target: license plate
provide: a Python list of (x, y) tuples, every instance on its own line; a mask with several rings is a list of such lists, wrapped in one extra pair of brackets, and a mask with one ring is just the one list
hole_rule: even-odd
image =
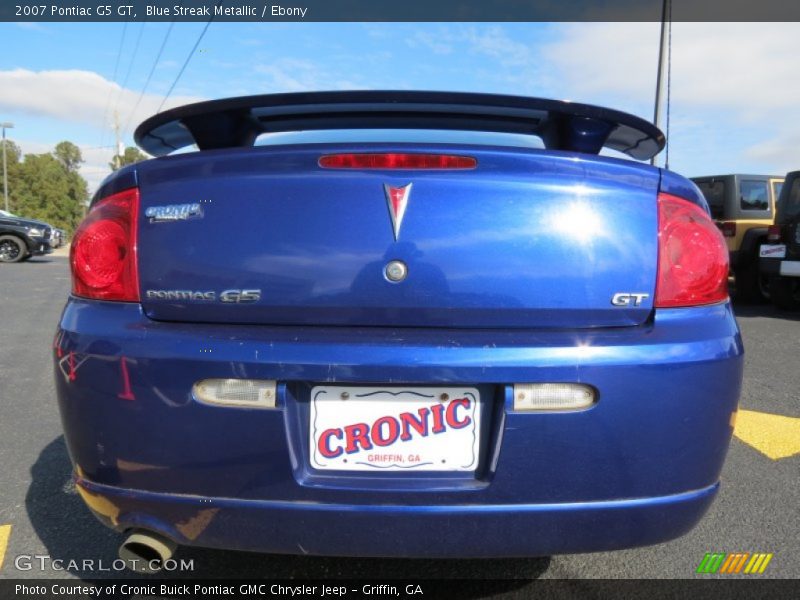
[(785, 258), (786, 252), (786, 246), (783, 244), (765, 244), (760, 246), (760, 251), (759, 253), (760, 257), (779, 258)]
[(478, 390), (470, 387), (359, 387), (322, 385), (312, 388), (310, 403), (310, 464), (315, 469), (382, 472), (391, 471), (473, 471), (477, 468), (480, 446), (480, 407)]

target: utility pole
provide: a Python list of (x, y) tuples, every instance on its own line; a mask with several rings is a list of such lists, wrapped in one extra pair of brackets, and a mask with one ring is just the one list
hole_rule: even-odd
[[(663, 0), (658, 63), (655, 101), (654, 116), (653, 121), (656, 126), (663, 131), (664, 113), (664, 81), (666, 77), (668, 60), (664, 60), (669, 51), (668, 44), (671, 31), (671, 11), (668, 12), (671, 0)], [(651, 160), (651, 164), (655, 165), (657, 161), (655, 155)], [(669, 166), (665, 163), (665, 168)]]
[(6, 150), (6, 128), (14, 128), (14, 124), (10, 122), (2, 122), (0, 125), (2, 129), (2, 142), (3, 164), (3, 180), (4, 188), (5, 210), (7, 213), (9, 209), (8, 196), (7, 165)]
[(114, 122), (115, 144), (115, 159), (111, 159), (117, 166), (118, 169), (121, 164), (124, 151), (122, 142), (120, 138), (120, 132), (119, 115), (117, 109), (114, 112)]

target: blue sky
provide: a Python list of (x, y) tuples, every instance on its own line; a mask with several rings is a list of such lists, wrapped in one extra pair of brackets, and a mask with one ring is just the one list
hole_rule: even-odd
[[(323, 89), (426, 89), (495, 92), (569, 99), (609, 106), (651, 119), (658, 43), (658, 23), (420, 24), (213, 23), (165, 106), (199, 100), (246, 94)], [(203, 23), (176, 23), (141, 103), (133, 110), (168, 28), (169, 23), (89, 24), (68, 23), (16, 24), (0, 24), (0, 35), (7, 50), (0, 57), (0, 118), (17, 124), (8, 134), (28, 152), (48, 151), (59, 140), (68, 139), (80, 145), (87, 161), (83, 171), (93, 189), (106, 173), (114, 138), (111, 126), (116, 111), (128, 145), (135, 125), (157, 109), (203, 27)], [(670, 167), (688, 176), (732, 171), (779, 173), (799, 166), (800, 124), (800, 85), (795, 73), (799, 53), (800, 24), (677, 24), (673, 27), (673, 46)]]

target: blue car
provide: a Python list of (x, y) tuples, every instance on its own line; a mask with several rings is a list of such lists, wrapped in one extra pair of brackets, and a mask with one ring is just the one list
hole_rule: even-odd
[(204, 102), (159, 113), (138, 126), (137, 143), (156, 158), (120, 169), (103, 182), (71, 246), (72, 288), (54, 342), (56, 390), (77, 488), (100, 521), (123, 534), (120, 553), (136, 570), (157, 570), (179, 545), (278, 553), (396, 557), (511, 557), (612, 550), (662, 542), (689, 532), (715, 498), (734, 423), (742, 378), (743, 346), (727, 293), (728, 252), (699, 189), (686, 178), (643, 162), (664, 148), (664, 135), (652, 124), (626, 113), (580, 104), (523, 97), (465, 93), (363, 91), (265, 95)]

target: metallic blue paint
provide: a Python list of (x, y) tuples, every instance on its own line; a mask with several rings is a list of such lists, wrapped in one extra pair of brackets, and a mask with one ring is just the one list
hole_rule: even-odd
[[(320, 553), (404, 555), (498, 556), (617, 548), (667, 539), (684, 533), (703, 513), (719, 475), (731, 435), (730, 414), (736, 409), (742, 372), (742, 343), (728, 303), (697, 309), (658, 310), (652, 322), (638, 327), (585, 331), (287, 327), (166, 323), (149, 320), (138, 305), (71, 299), (63, 312), (60, 341), (65, 373), (69, 351), (78, 363), (75, 382), (56, 370), (57, 390), (70, 452), (84, 480), (103, 485), (96, 491), (120, 508), (115, 524), (119, 530), (141, 525), (141, 518), (153, 518), (152, 527), (168, 534), (198, 511), (219, 505), (225, 508), (212, 521), (209, 536), (180, 542), (293, 553), (297, 543)], [(306, 456), (308, 393), (313, 382), (433, 383), (455, 381), (478, 385), (487, 412), (484, 451), (477, 474), (469, 476), (386, 474), (382, 476), (318, 473), (309, 468)], [(215, 377), (273, 378), (282, 381), (278, 409), (250, 411), (197, 404), (189, 393), (194, 381)], [(599, 392), (599, 401), (590, 411), (526, 414), (512, 411), (509, 383), (571, 381), (592, 384)], [(422, 552), (419, 539), (377, 542), (369, 532), (391, 530), (410, 532), (416, 522), (421, 539), (437, 541)], [(386, 514), (354, 510), (384, 504), (404, 506), (406, 518), (387, 526)], [(318, 518), (307, 513), (322, 504), (338, 514), (322, 532)], [(121, 400), (123, 355), (136, 400)], [(413, 511), (429, 512), (438, 505), (448, 517), (434, 526)], [(442, 537), (443, 529), (460, 523), (473, 533)], [(338, 551), (332, 535), (357, 524)], [(481, 517), (478, 506), (494, 506), (497, 513)], [(530, 536), (509, 536), (511, 531), (530, 531)], [(690, 491), (707, 489), (707, 494), (681, 496)], [(517, 510), (516, 506), (534, 504), (539, 509)], [(259, 534), (280, 529), (281, 536)]]
[(661, 176), (660, 191), (677, 196), (692, 201), (710, 214), (707, 202), (703, 194), (694, 182), (668, 170), (661, 170)]
[(138, 186), (137, 171), (137, 165), (129, 165), (120, 169), (104, 180), (92, 198), (92, 204), (103, 198), (116, 193)]
[[(659, 180), (659, 170), (632, 162), (539, 150), (437, 145), (338, 144), (276, 147), (201, 152), (146, 162), (139, 171), (142, 207), (201, 201), (205, 218), (181, 222), (151, 223), (142, 218), (139, 234), (139, 268), (143, 306), (151, 318), (171, 321), (368, 326), (483, 327), (569, 327), (628, 326), (643, 323), (651, 313), (655, 285), (657, 216), (653, 208)], [(405, 148), (424, 153), (457, 153), (476, 157), (477, 169), (445, 172), (404, 170), (378, 171), (319, 169), (319, 156), (335, 152), (386, 152)], [(262, 301), (251, 305), (150, 300), (146, 290), (220, 290), (262, 288)], [(395, 243), (384, 195), (384, 184), (400, 186), (413, 183), (399, 240)], [(408, 266), (408, 277), (400, 286), (387, 281), (380, 273), (390, 260), (403, 260)], [(609, 302), (616, 291), (650, 294), (640, 307), (618, 308)]]
[[(598, 502), (486, 505), (477, 504), (408, 506), (397, 504), (325, 504), (179, 496), (127, 490), (80, 480), (78, 484), (85, 492), (108, 500), (121, 508), (126, 520), (125, 526), (158, 531), (182, 544), (227, 549), (320, 555), (447, 558), (454, 557), (504, 557), (545, 555), (622, 549), (666, 541), (689, 531), (704, 514), (717, 492), (719, 483), (700, 490), (665, 497)], [(188, 528), (186, 524), (205, 520), (210, 513), (213, 517), (202, 531)], [(113, 527), (112, 520), (101, 516), (102, 521)], [(302, 528), (286, 525), (302, 523)]]
[[(274, 552), (382, 556), (517, 556), (616, 549), (663, 541), (686, 533), (703, 515), (717, 490), (742, 379), (743, 346), (730, 304), (674, 309), (616, 309), (609, 304), (612, 291), (654, 291), (656, 252), (656, 194), (660, 188), (675, 194), (692, 189), (678, 176), (629, 162), (560, 152), (459, 146), (480, 161), (476, 173), (319, 173), (312, 165), (330, 145), (211, 151), (153, 160), (119, 175), (139, 180), (142, 207), (205, 200), (205, 219), (156, 225), (139, 218), (140, 288), (189, 289), (263, 287), (265, 303), (248, 308), (147, 303), (135, 304), (69, 298), (56, 337), (56, 387), (66, 438), (83, 497), (105, 523), (119, 530), (141, 527), (158, 531), (184, 544)], [(482, 452), (476, 473), (335, 473), (312, 470), (307, 459), (309, 390), (320, 382), (427, 385), (454, 381), (480, 389)], [(209, 406), (194, 401), (190, 389), (199, 379), (228, 377), (279, 380), (277, 408), (264, 410)], [(520, 382), (581, 382), (595, 387), (599, 401), (587, 411), (515, 413), (511, 385)], [(359, 270), (390, 257), (410, 262), (409, 293), (392, 296), (376, 274), (355, 290)], [(394, 244), (381, 185), (413, 181), (415, 185), (399, 244)], [(583, 199), (595, 218), (576, 240), (567, 226), (577, 213), (564, 208)], [(558, 236), (541, 225), (566, 220)], [(353, 151), (385, 145), (346, 146)]]

